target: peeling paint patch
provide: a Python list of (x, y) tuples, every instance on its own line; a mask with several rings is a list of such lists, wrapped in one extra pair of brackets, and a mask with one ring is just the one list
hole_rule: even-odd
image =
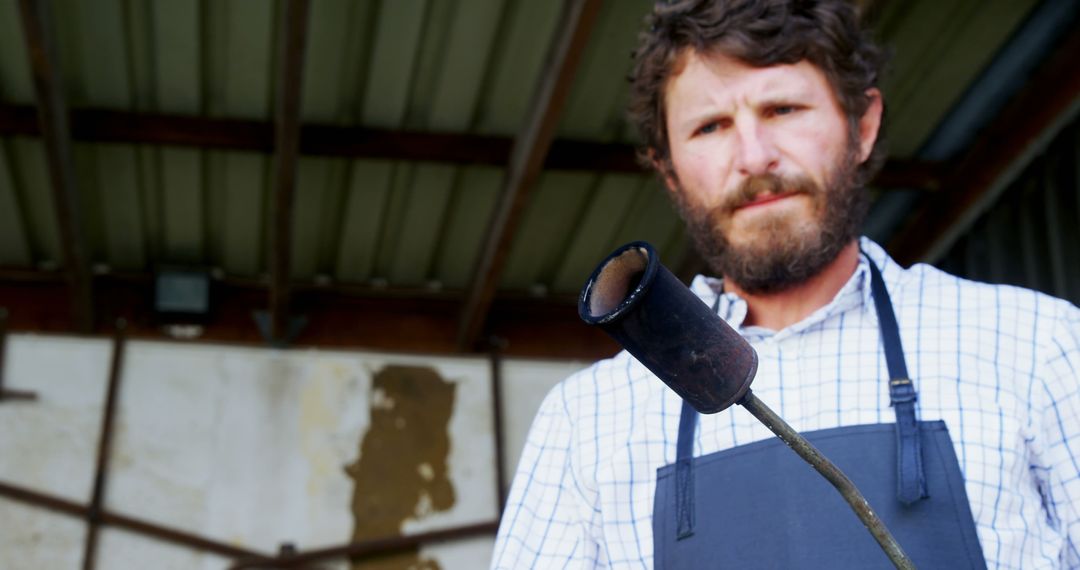
[(432, 467), (429, 463), (425, 462), (417, 465), (417, 470), (421, 477), (426, 481), (432, 481), (434, 478), (434, 471)]
[(373, 409), (393, 410), (395, 403), (394, 399), (388, 395), (385, 391), (380, 388), (372, 390), (371, 407)]
[[(456, 383), (444, 380), (432, 367), (388, 366), (374, 375), (370, 409), (371, 425), (361, 441), (358, 461), (345, 467), (355, 484), (352, 505), (355, 522), (353, 540), (382, 538), (400, 534), (402, 525), (407, 520), (450, 509), (456, 503), (455, 491), (446, 471), (450, 446), (448, 427), (454, 407)], [(435, 560), (421, 558), (417, 549), (410, 551), (359, 561), (353, 565), (354, 570), (440, 570)]]

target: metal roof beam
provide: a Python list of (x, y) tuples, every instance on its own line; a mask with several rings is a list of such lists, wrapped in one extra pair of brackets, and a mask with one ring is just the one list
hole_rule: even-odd
[(19, 5), (22, 27), (31, 69), (37, 102), (37, 125), (43, 139), (60, 241), (61, 253), (69, 289), (69, 304), (74, 328), (79, 332), (88, 333), (93, 329), (93, 312), (90, 271), (81, 224), (78, 214), (82, 211), (74, 175), (69, 126), (61, 73), (58, 66), (56, 45), (52, 32), (51, 6), (49, 0), (20, 0)]
[(502, 190), (476, 263), (465, 304), (460, 319), (457, 342), (460, 349), (468, 350), (473, 347), (483, 328), (521, 216), (542, 169), (579, 63), (598, 16), (601, 0), (565, 0), (557, 34), (549, 50), (546, 68), (538, 81), (538, 87), (523, 129), (515, 140)]
[(1080, 56), (1080, 34), (1071, 34), (1048, 56), (1023, 89), (1010, 101), (992, 124), (988, 126), (943, 181), (943, 187), (948, 191), (925, 196), (921, 205), (909, 218), (907, 223), (889, 243), (889, 250), (896, 259), (904, 265), (927, 260), (949, 244), (978, 214), (1005, 180), (1016, 173), (1048, 131), (1080, 102), (1080, 74), (1076, 73), (1075, 65)]
[[(431, 292), (424, 289), (382, 289), (367, 287), (296, 282), (292, 283), (292, 304), (304, 313), (306, 324), (296, 343), (302, 346), (450, 355), (459, 353), (456, 342), (459, 312), (465, 295), (460, 291)], [(506, 355), (516, 357), (595, 359), (613, 355), (619, 347), (601, 330), (581, 324), (573, 297), (532, 298), (524, 294), (501, 293), (494, 301), (489, 324), (491, 333), (507, 340)], [(0, 297), (8, 307), (20, 307), (8, 315), (9, 331), (60, 334), (70, 331), (68, 316), (62, 305), (67, 290), (52, 272), (18, 272), (12, 281), (0, 269)], [(213, 282), (214, 312), (199, 338), (202, 342), (249, 345), (266, 343), (265, 337), (251, 325), (251, 312), (265, 309), (268, 284), (256, 279), (228, 279)], [(128, 324), (128, 339), (170, 340), (155, 316), (153, 300), (154, 275), (150, 273), (112, 274), (95, 276), (94, 299), (101, 313), (124, 318)], [(104, 337), (110, 330), (100, 325), (96, 333)]]
[[(509, 160), (513, 139), (506, 137), (458, 133), (439, 133), (387, 130), (310, 124), (300, 126), (300, 155), (505, 166)], [(269, 122), (93, 109), (71, 110), (71, 134), (74, 141), (182, 146), (273, 153), (273, 124)], [(544, 169), (602, 172), (645, 173), (635, 158), (635, 148), (628, 144), (557, 139), (552, 142), (544, 163)], [(880, 188), (908, 188), (933, 190), (940, 187), (942, 164), (934, 162), (894, 159), (887, 162), (871, 185)], [(0, 104), (0, 136), (40, 136), (35, 107)]]
[(274, 191), (270, 253), (270, 268), (271, 278), (269, 318), (269, 341), (276, 343), (284, 342), (286, 338), (290, 304), (291, 254), (293, 209), (299, 151), (300, 127), (300, 105), (307, 26), (310, 9), (309, 0), (288, 0), (283, 3), (280, 20), (278, 84), (276, 94), (275, 125)]

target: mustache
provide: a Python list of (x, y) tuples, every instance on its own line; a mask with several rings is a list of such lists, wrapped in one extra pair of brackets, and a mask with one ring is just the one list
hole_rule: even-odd
[(731, 213), (740, 208), (754, 201), (763, 194), (805, 194), (814, 196), (822, 193), (822, 189), (808, 177), (802, 176), (786, 177), (771, 173), (749, 176), (721, 203), (719, 209), (727, 213)]

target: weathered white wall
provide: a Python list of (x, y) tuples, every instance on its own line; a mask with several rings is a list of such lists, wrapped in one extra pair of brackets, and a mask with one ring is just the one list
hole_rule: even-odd
[[(490, 364), (486, 358), (443, 358), (352, 352), (256, 349), (195, 344), (134, 342), (127, 344), (105, 509), (259, 551), (273, 552), (285, 541), (303, 550), (346, 543), (353, 533), (352, 484), (343, 467), (356, 461), (370, 418), (372, 377), (387, 365), (428, 366), (456, 385), (455, 405), (449, 423), (450, 448), (447, 466), (457, 501), (445, 512), (425, 512), (422, 505), (402, 529), (409, 534), (492, 520), (496, 515), (494, 451)], [(112, 344), (106, 340), (12, 334), (8, 341), (5, 375), (6, 387), (38, 392), (37, 402), (0, 402), (0, 480), (87, 504), (90, 496)], [(0, 499), (0, 568), (78, 568), (86, 532), (83, 521)], [(512, 474), (535, 409), (550, 387), (583, 364), (507, 359), (502, 366), (507, 475)], [(107, 526), (100, 538), (99, 568), (222, 569), (230, 560), (167, 544)], [(486, 567), (492, 546), (491, 536), (424, 547), (421, 555), (437, 560), (445, 570)]]
[(505, 449), (505, 469), (507, 478), (511, 480), (518, 463), (523, 445), (535, 414), (541, 402), (550, 390), (563, 379), (587, 365), (585, 362), (563, 361), (506, 360), (503, 369), (503, 406)]

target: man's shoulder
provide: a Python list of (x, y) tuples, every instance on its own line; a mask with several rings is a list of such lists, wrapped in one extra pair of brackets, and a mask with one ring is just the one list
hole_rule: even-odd
[(907, 269), (901, 269), (893, 280), (896, 291), (894, 303), (901, 309), (916, 307), (924, 313), (928, 312), (943, 316), (955, 314), (960, 316), (969, 315), (984, 321), (992, 319), (1002, 326), (1021, 326), (1032, 330), (1050, 332), (1076, 325), (1080, 320), (1080, 309), (1068, 301), (1034, 290), (1014, 285), (986, 283), (957, 276), (927, 264), (916, 264)]
[(1075, 309), (1077, 308), (1067, 301), (1039, 291), (1019, 286), (1007, 284), (995, 284), (970, 279), (954, 275), (931, 265), (918, 263), (903, 271), (906, 280), (913, 288), (940, 289), (953, 289), (961, 294), (960, 301), (989, 302), (1000, 304), (1012, 301), (1020, 305), (1044, 304), (1060, 308), (1062, 310)]

